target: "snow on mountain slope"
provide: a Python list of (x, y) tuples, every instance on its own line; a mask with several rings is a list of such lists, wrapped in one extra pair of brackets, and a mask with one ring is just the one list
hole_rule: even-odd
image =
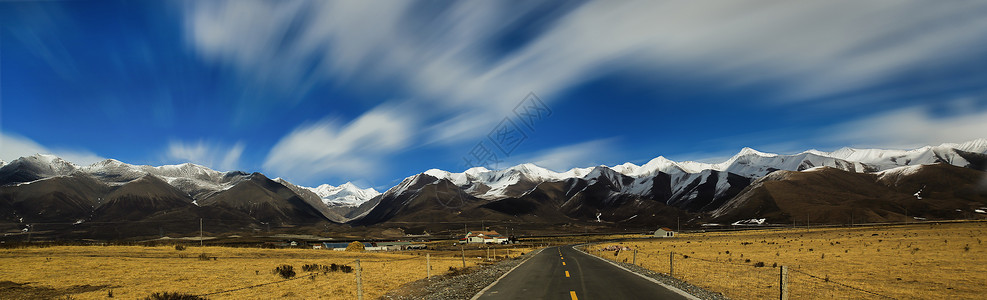
[[(671, 197), (669, 201), (686, 203), (697, 197), (723, 198), (746, 186), (750, 180), (760, 178), (778, 170), (791, 171), (819, 170), (825, 167), (858, 173), (878, 172), (902, 166), (929, 164), (941, 162), (963, 167), (969, 164), (956, 150), (977, 153), (987, 153), (987, 139), (978, 139), (963, 143), (924, 147), (911, 150), (893, 150), (844, 148), (831, 152), (808, 150), (797, 154), (785, 155), (761, 152), (750, 148), (744, 148), (731, 158), (719, 163), (704, 163), (691, 161), (677, 162), (659, 156), (640, 166), (628, 162), (610, 167), (604, 166), (572, 169), (561, 173), (542, 168), (530, 163), (499, 170), (490, 170), (482, 167), (472, 168), (461, 173), (454, 173), (434, 168), (423, 173), (436, 178), (448, 180), (474, 196), (492, 200), (523, 195), (539, 183), (562, 181), (570, 179), (583, 179), (592, 184), (605, 179), (620, 193), (652, 197), (653, 177), (663, 173), (670, 177)], [(747, 180), (728, 179), (732, 176), (741, 176)], [(630, 180), (618, 178), (617, 174), (628, 176)]]
[(824, 153), (824, 155), (845, 160), (858, 162), (874, 166), (881, 170), (885, 170), (902, 166), (934, 163), (939, 162), (948, 163), (957, 166), (964, 167), (969, 164), (956, 150), (975, 153), (987, 154), (987, 139), (980, 138), (962, 143), (946, 143), (935, 146), (927, 146), (916, 149), (908, 150), (859, 149), (846, 147), (829, 153)]
[(35, 154), (34, 156), (22, 157), (9, 163), (5, 167), (29, 166), (35, 168), (42, 177), (47, 177), (64, 175), (68, 175), (80, 168), (78, 166), (53, 155), (43, 154)]
[(305, 187), (319, 196), (326, 205), (335, 206), (339, 205), (346, 206), (358, 206), (378, 195), (382, 194), (373, 188), (362, 189), (351, 183), (347, 182), (339, 186), (333, 186), (328, 184), (324, 184), (314, 188)]
[(216, 193), (230, 188), (245, 178), (248, 174), (240, 172), (219, 172), (204, 166), (188, 163), (176, 165), (153, 166), (145, 165), (132, 165), (112, 159), (107, 159), (82, 168), (83, 171), (111, 185), (122, 185), (146, 175), (154, 175), (187, 194), (194, 199), (199, 200), (206, 198)]

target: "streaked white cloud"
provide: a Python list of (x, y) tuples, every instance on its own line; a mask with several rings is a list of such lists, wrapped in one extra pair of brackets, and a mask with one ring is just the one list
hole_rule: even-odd
[(948, 116), (936, 116), (928, 105), (921, 105), (877, 114), (837, 125), (825, 130), (828, 135), (823, 138), (828, 142), (861, 147), (896, 148), (903, 149), (946, 143), (962, 142), (979, 138), (987, 138), (987, 110), (975, 110), (952, 114)]
[(498, 167), (503, 168), (522, 163), (531, 163), (558, 172), (563, 172), (576, 167), (580, 168), (605, 164), (613, 162), (609, 161), (621, 156), (617, 149), (614, 139), (597, 139), (574, 144), (566, 145), (508, 158), (512, 163), (506, 164)]
[(239, 166), (241, 156), (244, 150), (245, 146), (241, 141), (231, 146), (221, 145), (213, 143), (209, 143), (201, 141), (194, 142), (171, 141), (168, 146), (166, 154), (167, 160), (173, 163), (182, 163), (189, 162), (209, 167), (216, 170), (227, 171), (237, 170)]
[(405, 148), (415, 136), (416, 120), (398, 107), (385, 105), (375, 108), (356, 119), (346, 124), (330, 119), (300, 126), (283, 138), (272, 148), (263, 164), (264, 169), (283, 178), (304, 179), (319, 175), (340, 176), (344, 178), (371, 176), (383, 166), (383, 157)]
[(431, 140), (456, 142), (481, 136), (529, 92), (536, 92), (549, 102), (564, 90), (613, 70), (632, 68), (719, 84), (710, 88), (766, 84), (776, 87), (782, 99), (802, 100), (825, 97), (879, 85), (906, 72), (958, 62), (977, 54), (987, 30), (987, 2), (959, 1), (932, 4), (927, 1), (797, 1), (753, 0), (729, 2), (675, 1), (591, 1), (540, 20), (550, 24), (518, 49), (502, 56), (487, 47), (497, 35), (516, 28), (509, 26), (520, 18), (550, 4), (523, 4), (477, 1), (450, 2), (447, 9), (422, 17), (423, 6), (416, 2), (336, 1), (301, 2), (189, 1), (186, 23), (191, 42), (204, 58), (235, 67), (258, 84), (274, 84), (302, 93), (321, 83), (372, 85), (393, 83), (408, 90), (412, 98), (436, 107), (444, 116), (426, 129)]
[(0, 132), (0, 158), (8, 163), (18, 158), (38, 154), (48, 154), (57, 156), (67, 161), (80, 165), (88, 165), (106, 159), (89, 151), (84, 150), (66, 149), (52, 149), (44, 146), (28, 138), (3, 132)]

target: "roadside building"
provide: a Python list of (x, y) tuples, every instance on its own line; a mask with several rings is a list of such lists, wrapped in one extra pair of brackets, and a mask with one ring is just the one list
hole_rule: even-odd
[(508, 237), (502, 235), (495, 231), (472, 231), (466, 234), (465, 239), (461, 239), (460, 242), (471, 243), (493, 243), (498, 244), (505, 243), (509, 240)]
[(669, 228), (663, 227), (654, 232), (654, 237), (665, 238), (670, 238), (675, 236), (675, 232)]
[[(324, 249), (338, 251), (345, 251), (350, 244), (351, 243), (338, 243), (340, 242), (335, 243), (323, 242), (322, 245)], [(369, 245), (369, 243), (364, 243), (365, 247)]]

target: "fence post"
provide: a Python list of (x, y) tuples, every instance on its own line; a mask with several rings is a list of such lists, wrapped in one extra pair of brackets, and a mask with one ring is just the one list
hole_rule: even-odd
[(426, 254), (426, 262), (427, 278), (430, 279), (430, 269), (431, 271), (430, 262), (430, 254)]
[(674, 252), (671, 252), (670, 250), (669, 257), (669, 275), (670, 277), (674, 277), (674, 260), (673, 262), (674, 256)]
[(633, 253), (632, 262), (632, 264), (636, 265), (636, 256), (638, 251), (636, 248)]
[(357, 292), (357, 296), (358, 300), (362, 300), (363, 298), (362, 284), (360, 260), (358, 258), (356, 261), (356, 271), (355, 269), (356, 274)]
[(487, 261), (490, 261), (490, 249), (488, 245), (486, 248), (486, 255)]
[(787, 276), (788, 271), (786, 266), (781, 266), (780, 273), (780, 298), (778, 298), (782, 300), (786, 300), (788, 299), (788, 295)]
[(462, 268), (466, 268), (465, 254), (464, 250), (464, 246), (461, 245)]

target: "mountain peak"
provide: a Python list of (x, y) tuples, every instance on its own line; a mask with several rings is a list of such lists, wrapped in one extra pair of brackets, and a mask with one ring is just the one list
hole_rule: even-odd
[(754, 155), (762, 157), (773, 157), (777, 156), (777, 154), (767, 153), (761, 152), (756, 150), (749, 147), (744, 147), (735, 157), (741, 156)]

